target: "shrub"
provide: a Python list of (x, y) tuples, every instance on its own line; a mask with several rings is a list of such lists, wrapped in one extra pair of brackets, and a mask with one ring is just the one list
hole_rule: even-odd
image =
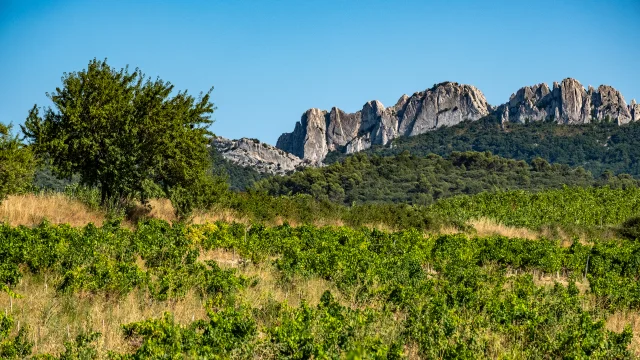
[(635, 240), (640, 238), (640, 216), (633, 216), (628, 219), (622, 223), (618, 229), (619, 235), (623, 237), (631, 240)]
[(23, 144), (18, 138), (11, 135), (11, 127), (0, 124), (0, 202), (5, 199), (7, 195), (19, 192), (28, 188), (32, 183), (35, 170), (35, 161), (31, 150)]

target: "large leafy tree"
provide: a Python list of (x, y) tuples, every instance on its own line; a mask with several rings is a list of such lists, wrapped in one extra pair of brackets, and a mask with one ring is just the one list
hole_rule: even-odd
[(195, 98), (184, 91), (174, 92), (174, 85), (160, 79), (152, 80), (137, 69), (131, 73), (128, 68), (117, 70), (103, 61), (93, 59), (85, 70), (63, 74), (62, 86), (47, 95), (53, 103), (53, 107), (44, 108), (42, 117), (36, 104), (31, 110), (23, 128), (26, 137), (30, 139), (36, 153), (49, 161), (55, 174), (67, 178), (75, 174), (79, 175), (81, 183), (100, 188), (103, 204), (111, 198), (122, 202), (137, 197), (144, 203), (153, 189), (161, 188), (168, 196), (175, 191), (183, 193), (188, 189), (201, 184), (210, 163), (206, 146), (208, 132), (206, 127), (212, 123), (210, 117), (215, 109), (210, 100), (211, 90)]
[(32, 182), (35, 169), (35, 162), (31, 151), (15, 136), (11, 136), (11, 127), (0, 124), (0, 202), (5, 199), (8, 194), (16, 193), (30, 186)]

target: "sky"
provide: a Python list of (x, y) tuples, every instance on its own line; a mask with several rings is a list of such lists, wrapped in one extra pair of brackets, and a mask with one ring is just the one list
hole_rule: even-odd
[(196, 95), (213, 87), (212, 100), (217, 106), (211, 131), (227, 138), (251, 137), (274, 145), (280, 133), (292, 131), (300, 116), (309, 108), (329, 109), (334, 106), (349, 112), (359, 111), (367, 101), (378, 99), (386, 106), (394, 105), (401, 95), (423, 90), (443, 81), (452, 81), (477, 86), (493, 106), (503, 103), (520, 87), (545, 82), (549, 84), (571, 76), (585, 85), (609, 84), (621, 91), (628, 103), (633, 98), (640, 99), (640, 0), (466, 1), (460, 0), (438, 1), (274, 0), (148, 1), (0, 0), (0, 123), (21, 124), (34, 104), (49, 106), (46, 94), (60, 86), (63, 73), (84, 70), (92, 58), (105, 59), (114, 67), (140, 68), (147, 75), (169, 81), (177, 88)]

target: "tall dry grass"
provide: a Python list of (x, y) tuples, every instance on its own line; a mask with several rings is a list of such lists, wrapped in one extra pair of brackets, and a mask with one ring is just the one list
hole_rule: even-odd
[(5, 200), (0, 203), (0, 222), (5, 222), (13, 226), (23, 225), (28, 226), (34, 226), (39, 224), (45, 219), (55, 224), (61, 224), (65, 223), (74, 226), (83, 226), (91, 222), (99, 226), (105, 221), (105, 214), (99, 211), (93, 210), (80, 202), (69, 198), (63, 194), (58, 193), (37, 195), (31, 194), (10, 196)]
[(215, 260), (221, 268), (232, 268), (237, 270), (238, 274), (250, 279), (257, 279), (256, 285), (248, 287), (241, 294), (243, 299), (254, 307), (260, 308), (270, 301), (286, 302), (292, 306), (299, 306), (303, 300), (308, 304), (314, 306), (318, 304), (323, 293), (328, 290), (336, 296), (336, 300), (349, 307), (354, 304), (347, 299), (343, 297), (337, 287), (329, 281), (317, 277), (305, 278), (294, 278), (290, 281), (284, 282), (278, 277), (278, 273), (272, 264), (276, 258), (271, 258), (264, 262), (255, 265), (234, 252), (221, 249), (212, 250), (201, 250), (198, 261)]
[[(92, 209), (81, 202), (61, 193), (51, 193), (49, 194), (30, 194), (9, 196), (6, 200), (0, 202), (0, 222), (5, 222), (12, 226), (35, 226), (41, 223), (45, 219), (54, 224), (68, 224), (72, 226), (84, 226), (90, 223), (100, 226), (105, 220), (105, 213), (101, 211)], [(173, 207), (168, 199), (152, 199), (150, 203), (150, 210), (140, 206), (132, 211), (132, 220), (124, 224), (132, 228), (135, 222), (143, 218), (154, 218), (173, 222), (177, 220)], [(249, 223), (248, 219), (239, 215), (228, 209), (215, 209), (205, 212), (196, 212), (189, 221), (196, 224), (219, 221)]]
[[(0, 222), (6, 222), (13, 226), (21, 225), (32, 226), (38, 225), (45, 219), (56, 224), (66, 223), (72, 226), (83, 226), (89, 223), (100, 225), (105, 221), (105, 213), (91, 209), (82, 203), (63, 194), (56, 193), (37, 195), (31, 194), (11, 196), (0, 204)], [(136, 222), (145, 218), (153, 218), (173, 222), (178, 220), (171, 202), (167, 199), (151, 199), (148, 207), (137, 206), (130, 213), (130, 220), (124, 223), (129, 227), (134, 227)], [(543, 234), (524, 228), (509, 227), (489, 219), (484, 218), (470, 221), (469, 225), (473, 227), (479, 236), (499, 235), (532, 239), (539, 238)], [(248, 225), (252, 222), (248, 217), (243, 216), (232, 210), (221, 208), (214, 209), (194, 213), (189, 222), (196, 224), (208, 223), (218, 221), (243, 223)], [(313, 224), (317, 226), (345, 226), (344, 222), (339, 219), (317, 219)], [(266, 225), (281, 225), (285, 223), (295, 227), (301, 224), (294, 220), (282, 218), (277, 218)], [(385, 224), (369, 224), (364, 227), (374, 228), (382, 231), (389, 232), (396, 230)], [(442, 234), (457, 233), (461, 230), (449, 227), (444, 227), (435, 233)]]
[(478, 236), (486, 236), (499, 235), (514, 238), (522, 238), (534, 240), (540, 238), (541, 234), (529, 229), (516, 227), (507, 226), (488, 218), (472, 219), (469, 223), (475, 230)]
[[(23, 296), (18, 299), (11, 299), (6, 293), (0, 293), (0, 310), (12, 315), (20, 328), (28, 324), (30, 328), (29, 339), (35, 343), (34, 353), (39, 354), (47, 353), (58, 354), (64, 350), (64, 342), (73, 340), (78, 334), (96, 331), (101, 333), (96, 345), (100, 358), (106, 356), (109, 351), (122, 352), (132, 351), (135, 344), (129, 343), (123, 336), (122, 325), (154, 318), (159, 318), (166, 312), (172, 312), (177, 323), (186, 324), (199, 319), (206, 319), (206, 301), (193, 291), (187, 293), (185, 297), (179, 300), (161, 301), (153, 300), (145, 290), (137, 290), (125, 296), (108, 298), (104, 296), (78, 293), (74, 294), (60, 294), (55, 291), (55, 286), (61, 279), (27, 274), (13, 290)], [(239, 294), (241, 301), (250, 304), (253, 308), (261, 309), (271, 301), (285, 302), (291, 306), (299, 306), (303, 300), (312, 306), (316, 306), (325, 290), (330, 290), (335, 294), (340, 294), (336, 287), (328, 281), (318, 278), (305, 279), (297, 278), (290, 282), (284, 283), (278, 278), (277, 271), (270, 262), (251, 264), (234, 253), (218, 249), (200, 253), (199, 261), (214, 260), (223, 268), (235, 268), (241, 276), (257, 280), (255, 285), (247, 287)], [(355, 306), (347, 298), (337, 295), (337, 300), (346, 305)], [(138, 265), (144, 268), (142, 260)]]
[[(245, 217), (241, 216), (235, 212), (229, 209), (215, 208), (207, 211), (196, 211), (188, 221), (195, 224), (201, 224), (219, 221), (228, 222), (228, 223), (235, 222), (248, 224), (251, 222)], [(173, 222), (178, 220), (170, 200), (166, 199), (152, 199), (149, 201), (150, 211), (144, 215), (146, 217), (164, 220), (169, 222)]]
[(623, 331), (626, 326), (631, 326), (633, 333), (633, 337), (630, 348), (636, 355), (640, 356), (640, 312), (636, 311), (623, 311), (617, 312), (610, 316), (606, 321), (606, 328), (612, 331), (619, 332)]
[(23, 327), (27, 324), (30, 329), (28, 337), (34, 344), (34, 354), (49, 353), (58, 354), (64, 350), (64, 342), (73, 340), (78, 334), (96, 331), (101, 333), (96, 345), (100, 356), (106, 355), (108, 351), (126, 352), (131, 350), (132, 346), (123, 336), (121, 325), (153, 318), (158, 318), (168, 311), (172, 312), (178, 323), (185, 324), (197, 319), (206, 319), (205, 307), (202, 299), (191, 291), (182, 300), (162, 302), (154, 301), (144, 291), (135, 291), (118, 299), (111, 299), (104, 296), (81, 294), (60, 294), (56, 292), (51, 280), (48, 286), (42, 277), (25, 276), (21, 283), (13, 290), (23, 297), (11, 300), (7, 294), (0, 294), (0, 310), (12, 315), (16, 321), (16, 326)]

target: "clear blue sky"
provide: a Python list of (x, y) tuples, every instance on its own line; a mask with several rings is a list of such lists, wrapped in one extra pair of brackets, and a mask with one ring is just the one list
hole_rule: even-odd
[(291, 131), (303, 112), (311, 106), (326, 109), (337, 106), (347, 111), (357, 111), (367, 100), (378, 99), (386, 106), (393, 105), (402, 94), (423, 90), (442, 80), (476, 85), (493, 105), (504, 102), (521, 86), (575, 77), (585, 85), (609, 84), (620, 90), (628, 103), (633, 98), (640, 99), (640, 0), (510, 1), (266, 1), (62, 1), (0, 0), (0, 122), (22, 123), (33, 103), (48, 105), (45, 92), (56, 89), (63, 73), (84, 69), (91, 58), (107, 58), (111, 66), (140, 68), (148, 75), (170, 81), (179, 89), (195, 94), (214, 86), (213, 100), (217, 107), (212, 131), (227, 138), (252, 137), (274, 144), (280, 133)]

